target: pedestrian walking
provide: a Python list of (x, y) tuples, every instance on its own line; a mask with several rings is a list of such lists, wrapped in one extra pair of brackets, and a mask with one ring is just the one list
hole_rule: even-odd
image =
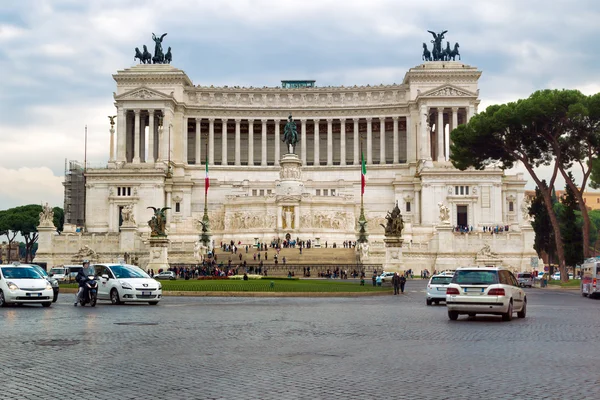
[(395, 295), (399, 294), (400, 284), (400, 277), (398, 273), (396, 272), (395, 272), (392, 278), (392, 283), (394, 290), (394, 295)]
[(374, 271), (372, 278), (372, 283), (374, 287), (376, 286), (376, 282), (377, 276), (375, 272)]
[(404, 290), (406, 282), (406, 277), (403, 275), (399, 277), (399, 281), (401, 293), (404, 293)]

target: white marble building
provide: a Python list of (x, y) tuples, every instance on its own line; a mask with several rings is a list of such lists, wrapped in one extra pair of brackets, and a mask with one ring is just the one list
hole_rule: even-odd
[[(517, 269), (526, 267), (534, 254), (531, 226), (521, 213), (525, 182), (521, 175), (507, 176), (500, 170), (458, 171), (448, 162), (450, 130), (474, 116), (479, 103), (478, 79), (482, 73), (474, 67), (457, 62), (427, 62), (409, 70), (401, 84), (353, 87), (219, 87), (195, 85), (183, 71), (169, 65), (138, 65), (113, 74), (117, 87), (114, 96), (117, 112), (116, 139), (111, 132), (107, 168), (87, 170), (86, 235), (113, 237), (121, 232), (120, 208), (132, 204), (136, 233), (125, 241), (131, 250), (143, 253), (151, 214), (147, 206), (169, 207), (169, 238), (185, 248), (197, 240), (204, 206), (205, 162), (208, 158), (210, 182), (208, 208), (214, 242), (234, 240), (249, 243), (272, 240), (290, 233), (293, 238), (333, 243), (356, 239), (356, 222), (360, 213), (360, 175), (361, 143), (367, 165), (367, 187), (365, 193), (365, 213), (369, 222), (370, 262), (382, 261), (384, 217), (397, 201), (405, 219), (404, 244), (404, 265), (417, 270), (476, 264), (478, 255), (487, 243), (498, 260)], [(295, 177), (301, 184), (290, 188), (279, 164), (286, 147), (281, 141), (286, 120), (292, 113), (300, 138), (296, 151), (303, 164)], [(509, 232), (495, 235), (481, 233), (484, 226), (509, 226)], [(450, 224), (440, 224), (438, 202), (450, 208)], [(474, 228), (467, 236), (447, 229), (458, 224)]]

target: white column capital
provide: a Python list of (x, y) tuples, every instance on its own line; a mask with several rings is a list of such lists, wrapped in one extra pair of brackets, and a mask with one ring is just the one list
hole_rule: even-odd
[(265, 125), (267, 124), (268, 120), (269, 119), (261, 119), (262, 124)]
[(360, 118), (352, 118), (354, 123), (358, 123), (360, 120)]
[(137, 115), (139, 115), (141, 110), (139, 109), (132, 109), (137, 117)]
[(236, 118), (235, 121), (236, 124), (240, 124), (242, 119), (240, 118)]
[(378, 118), (380, 122), (380, 123), (384, 123), (386, 119), (386, 117), (380, 117)]
[(326, 120), (328, 124), (332, 124), (333, 120), (333, 118), (327, 118), (327, 120)]
[(300, 118), (301, 123), (304, 124), (307, 122), (307, 118)]
[(254, 123), (254, 119), (247, 119), (247, 120), (249, 124), (253, 124)]
[(341, 124), (344, 124), (346, 121), (346, 119), (344, 118), (340, 118), (339, 120)]
[(153, 116), (155, 111), (154, 109), (149, 109), (147, 110), (150, 116)]
[(392, 116), (392, 120), (395, 122), (399, 120), (399, 116)]
[(460, 107), (453, 107), (451, 108), (453, 113), (459, 112), (458, 111)]
[(365, 120), (369, 123), (373, 122), (372, 121), (372, 117), (366, 117)]
[(200, 123), (202, 119), (203, 118), (195, 118), (195, 122), (198, 123)]
[(214, 123), (215, 122), (215, 118), (208, 118), (209, 123)]

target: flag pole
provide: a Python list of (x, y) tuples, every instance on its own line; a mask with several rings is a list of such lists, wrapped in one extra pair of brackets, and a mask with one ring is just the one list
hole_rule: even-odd
[(204, 213), (202, 219), (202, 225), (201, 242), (210, 250), (210, 231), (208, 211), (208, 205), (207, 196), (209, 183), (208, 172), (208, 142), (205, 145), (205, 172), (206, 170), (205, 185), (204, 208)]
[(366, 167), (362, 147), (362, 135), (360, 135), (360, 144), (361, 162), (360, 166), (361, 172), (361, 209), (359, 219), (359, 224), (358, 243), (366, 243), (368, 235), (366, 228), (367, 222), (364, 212), (364, 189), (366, 185), (366, 178), (365, 173)]

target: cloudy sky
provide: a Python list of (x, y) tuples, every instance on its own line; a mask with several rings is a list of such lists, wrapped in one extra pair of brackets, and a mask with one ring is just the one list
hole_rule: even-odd
[(169, 32), (162, 45), (173, 48), (173, 65), (186, 71), (196, 85), (278, 86), (280, 80), (299, 78), (316, 79), (319, 86), (399, 83), (408, 69), (421, 63), (422, 43), (431, 39), (427, 30), (448, 30), (447, 41), (460, 43), (463, 62), (479, 67), (483, 72), (480, 82), (481, 110), (491, 104), (512, 101), (544, 88), (576, 88), (587, 94), (600, 92), (600, 23), (600, 1), (572, 1), (504, 0), (500, 1), (352, 0), (164, 0), (160, 1), (124, 0), (21, 0), (0, 2), (0, 209), (23, 204), (45, 202), (62, 206), (65, 159), (84, 160), (84, 126), (88, 126), (88, 160), (93, 165), (106, 163), (108, 156), (108, 115), (115, 115), (112, 94), (116, 87), (111, 75), (118, 70), (134, 65), (133, 49), (146, 44), (152, 49), (151, 33)]

